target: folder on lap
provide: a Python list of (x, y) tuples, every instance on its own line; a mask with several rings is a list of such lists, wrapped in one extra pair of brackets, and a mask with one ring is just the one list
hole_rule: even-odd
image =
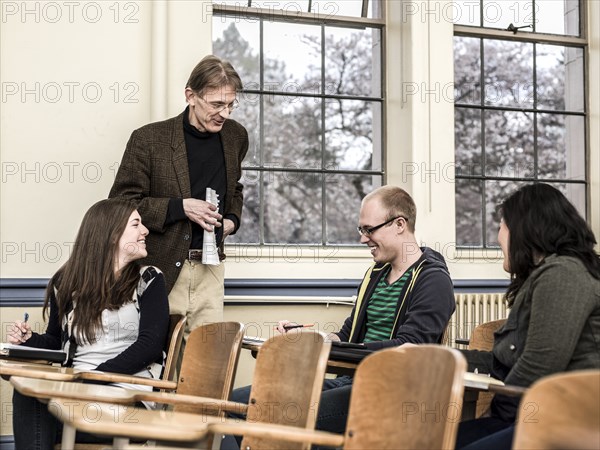
[(374, 351), (369, 349), (363, 344), (359, 344), (346, 342), (332, 341), (332, 345), (330, 353), (330, 359), (334, 360), (357, 363), (373, 352)]
[(1, 343), (0, 346), (0, 355), (9, 358), (27, 359), (36, 360), (45, 360), (53, 362), (64, 362), (66, 358), (66, 353), (61, 350), (54, 350), (17, 345), (5, 343)]

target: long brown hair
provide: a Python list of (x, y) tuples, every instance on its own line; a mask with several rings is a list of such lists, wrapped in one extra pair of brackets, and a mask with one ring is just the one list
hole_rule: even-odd
[(113, 310), (132, 300), (134, 290), (139, 280), (139, 265), (135, 262), (127, 265), (119, 273), (115, 275), (115, 264), (119, 241), (125, 229), (132, 212), (136, 209), (135, 204), (123, 199), (108, 199), (97, 202), (89, 209), (82, 220), (70, 257), (49, 282), (46, 292), (43, 313), (45, 318), (55, 287), (57, 292), (56, 301), (58, 308), (58, 317), (61, 325), (66, 314), (77, 304), (72, 325), (76, 332), (74, 337), (79, 345), (94, 342), (96, 333), (102, 326), (102, 311), (106, 309)]

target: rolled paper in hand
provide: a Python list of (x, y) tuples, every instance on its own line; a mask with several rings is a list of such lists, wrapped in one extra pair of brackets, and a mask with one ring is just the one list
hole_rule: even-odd
[[(220, 263), (216, 242), (215, 232), (213, 226), (213, 231), (204, 230), (203, 239), (202, 264), (213, 265), (219, 265)], [(205, 200), (218, 208), (219, 202), (217, 192), (207, 186)]]

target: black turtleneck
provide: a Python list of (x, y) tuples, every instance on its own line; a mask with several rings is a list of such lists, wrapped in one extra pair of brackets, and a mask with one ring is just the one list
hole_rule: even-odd
[[(206, 187), (209, 187), (216, 191), (219, 197), (219, 213), (223, 215), (225, 202), (226, 188), (226, 170), (222, 144), (219, 133), (201, 132), (189, 122), (189, 105), (183, 116), (184, 137), (186, 146), (189, 171), (190, 177), (191, 197), (196, 199), (205, 200)], [(187, 220), (183, 207), (183, 199), (170, 199), (166, 223), (169, 224), (179, 220)], [(192, 221), (192, 240), (189, 248), (196, 249), (202, 249), (203, 237), (203, 228)], [(222, 241), (223, 231), (222, 227), (216, 229), (217, 244)], [(232, 220), (237, 228), (238, 224), (237, 217), (230, 215), (224, 216)]]

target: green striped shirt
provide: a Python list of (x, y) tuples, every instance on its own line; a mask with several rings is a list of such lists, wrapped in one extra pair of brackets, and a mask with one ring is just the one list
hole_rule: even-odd
[(367, 306), (366, 331), (364, 342), (368, 342), (386, 340), (390, 339), (396, 317), (396, 310), (400, 294), (407, 280), (410, 276), (413, 270), (408, 270), (397, 280), (390, 285), (386, 279), (390, 269), (389, 267), (387, 272), (381, 277)]

